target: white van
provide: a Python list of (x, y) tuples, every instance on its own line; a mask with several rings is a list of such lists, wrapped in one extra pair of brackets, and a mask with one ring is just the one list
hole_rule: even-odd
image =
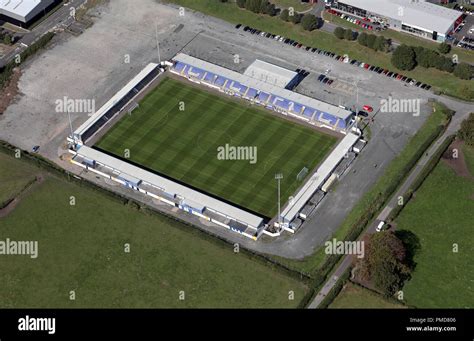
[(379, 232), (383, 230), (385, 223), (384, 221), (380, 221), (376, 228), (376, 231)]

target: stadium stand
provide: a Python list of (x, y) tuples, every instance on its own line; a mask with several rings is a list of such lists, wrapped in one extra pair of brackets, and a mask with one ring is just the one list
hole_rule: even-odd
[[(195, 82), (201, 83), (218, 89), (231, 95), (242, 97), (281, 113), (294, 116), (313, 124), (326, 127), (346, 134), (351, 127), (353, 114), (351, 111), (296, 93), (279, 86), (262, 81), (263, 75), (258, 72), (258, 79), (252, 77), (246, 74), (242, 74), (182, 53), (179, 53), (172, 61), (171, 72)], [(274, 82), (284, 86), (286, 81), (280, 80)], [(276, 79), (275, 72), (271, 79)], [(252, 74), (257, 74), (253, 69)]]

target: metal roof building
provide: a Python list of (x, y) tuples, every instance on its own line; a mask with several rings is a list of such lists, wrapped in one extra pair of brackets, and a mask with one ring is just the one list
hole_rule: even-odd
[(55, 2), (55, 0), (0, 0), (0, 15), (5, 17), (10, 18), (20, 23), (27, 23), (30, 21)]
[(297, 72), (292, 71), (282, 67), (262, 61), (257, 59), (245, 70), (244, 74), (251, 77), (279, 87), (284, 88), (297, 76)]
[(414, 0), (339, 0), (334, 6), (338, 9), (364, 17), (366, 16), (373, 15), (391, 19), (388, 23), (393, 29), (424, 36), (423, 32), (431, 35), (425, 35), (425, 38), (429, 38), (435, 40), (444, 40), (445, 36), (453, 30), (456, 23), (462, 15), (460, 12), (422, 0), (412, 1)]

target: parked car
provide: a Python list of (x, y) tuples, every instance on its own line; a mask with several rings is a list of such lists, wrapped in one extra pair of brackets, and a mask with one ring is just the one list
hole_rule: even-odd
[(35, 145), (32, 149), (33, 154), (34, 153), (37, 153), (39, 151), (40, 147), (39, 145)]
[(372, 107), (368, 105), (364, 105), (363, 107), (363, 111), (364, 110), (370, 113), (371, 111), (372, 113), (373, 109)]
[(242, 25), (243, 24), (238, 24), (234, 27), (237, 29), (239, 29)]
[(322, 74), (318, 77), (318, 81), (321, 82), (322, 82), (325, 77), (325, 76), (326, 75)]
[(385, 223), (384, 221), (380, 221), (377, 226), (376, 229), (377, 232), (381, 232), (384, 228)]

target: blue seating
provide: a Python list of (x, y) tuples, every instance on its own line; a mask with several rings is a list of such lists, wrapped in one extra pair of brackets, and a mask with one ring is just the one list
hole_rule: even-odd
[(258, 100), (263, 103), (267, 101), (269, 99), (270, 95), (266, 93), (262, 92), (260, 92), (258, 96)]
[(204, 81), (208, 83), (213, 84), (214, 82), (215, 77), (216, 77), (213, 73), (207, 72), (207, 73), (203, 79), (203, 81)]
[(311, 119), (313, 115), (315, 110), (311, 108), (307, 107), (306, 107), (303, 112), (302, 115), (306, 117)]
[(174, 70), (178, 72), (181, 72), (184, 68), (187, 65), (185, 64), (180, 62), (176, 62), (174, 66), (173, 67)]
[(251, 87), (248, 91), (246, 96), (251, 99), (253, 99), (257, 96), (258, 92), (256, 89), (252, 88)]
[(332, 126), (333, 126), (336, 124), (337, 120), (337, 118), (330, 114), (325, 112), (323, 112), (319, 119), (319, 121), (323, 122)]
[(218, 76), (215, 81), (214, 84), (218, 86), (222, 87), (227, 79), (221, 76)]
[(293, 103), (293, 107), (292, 109), (290, 108), (295, 114), (301, 114), (302, 108), (303, 110), (303, 105), (302, 105), (298, 103)]

